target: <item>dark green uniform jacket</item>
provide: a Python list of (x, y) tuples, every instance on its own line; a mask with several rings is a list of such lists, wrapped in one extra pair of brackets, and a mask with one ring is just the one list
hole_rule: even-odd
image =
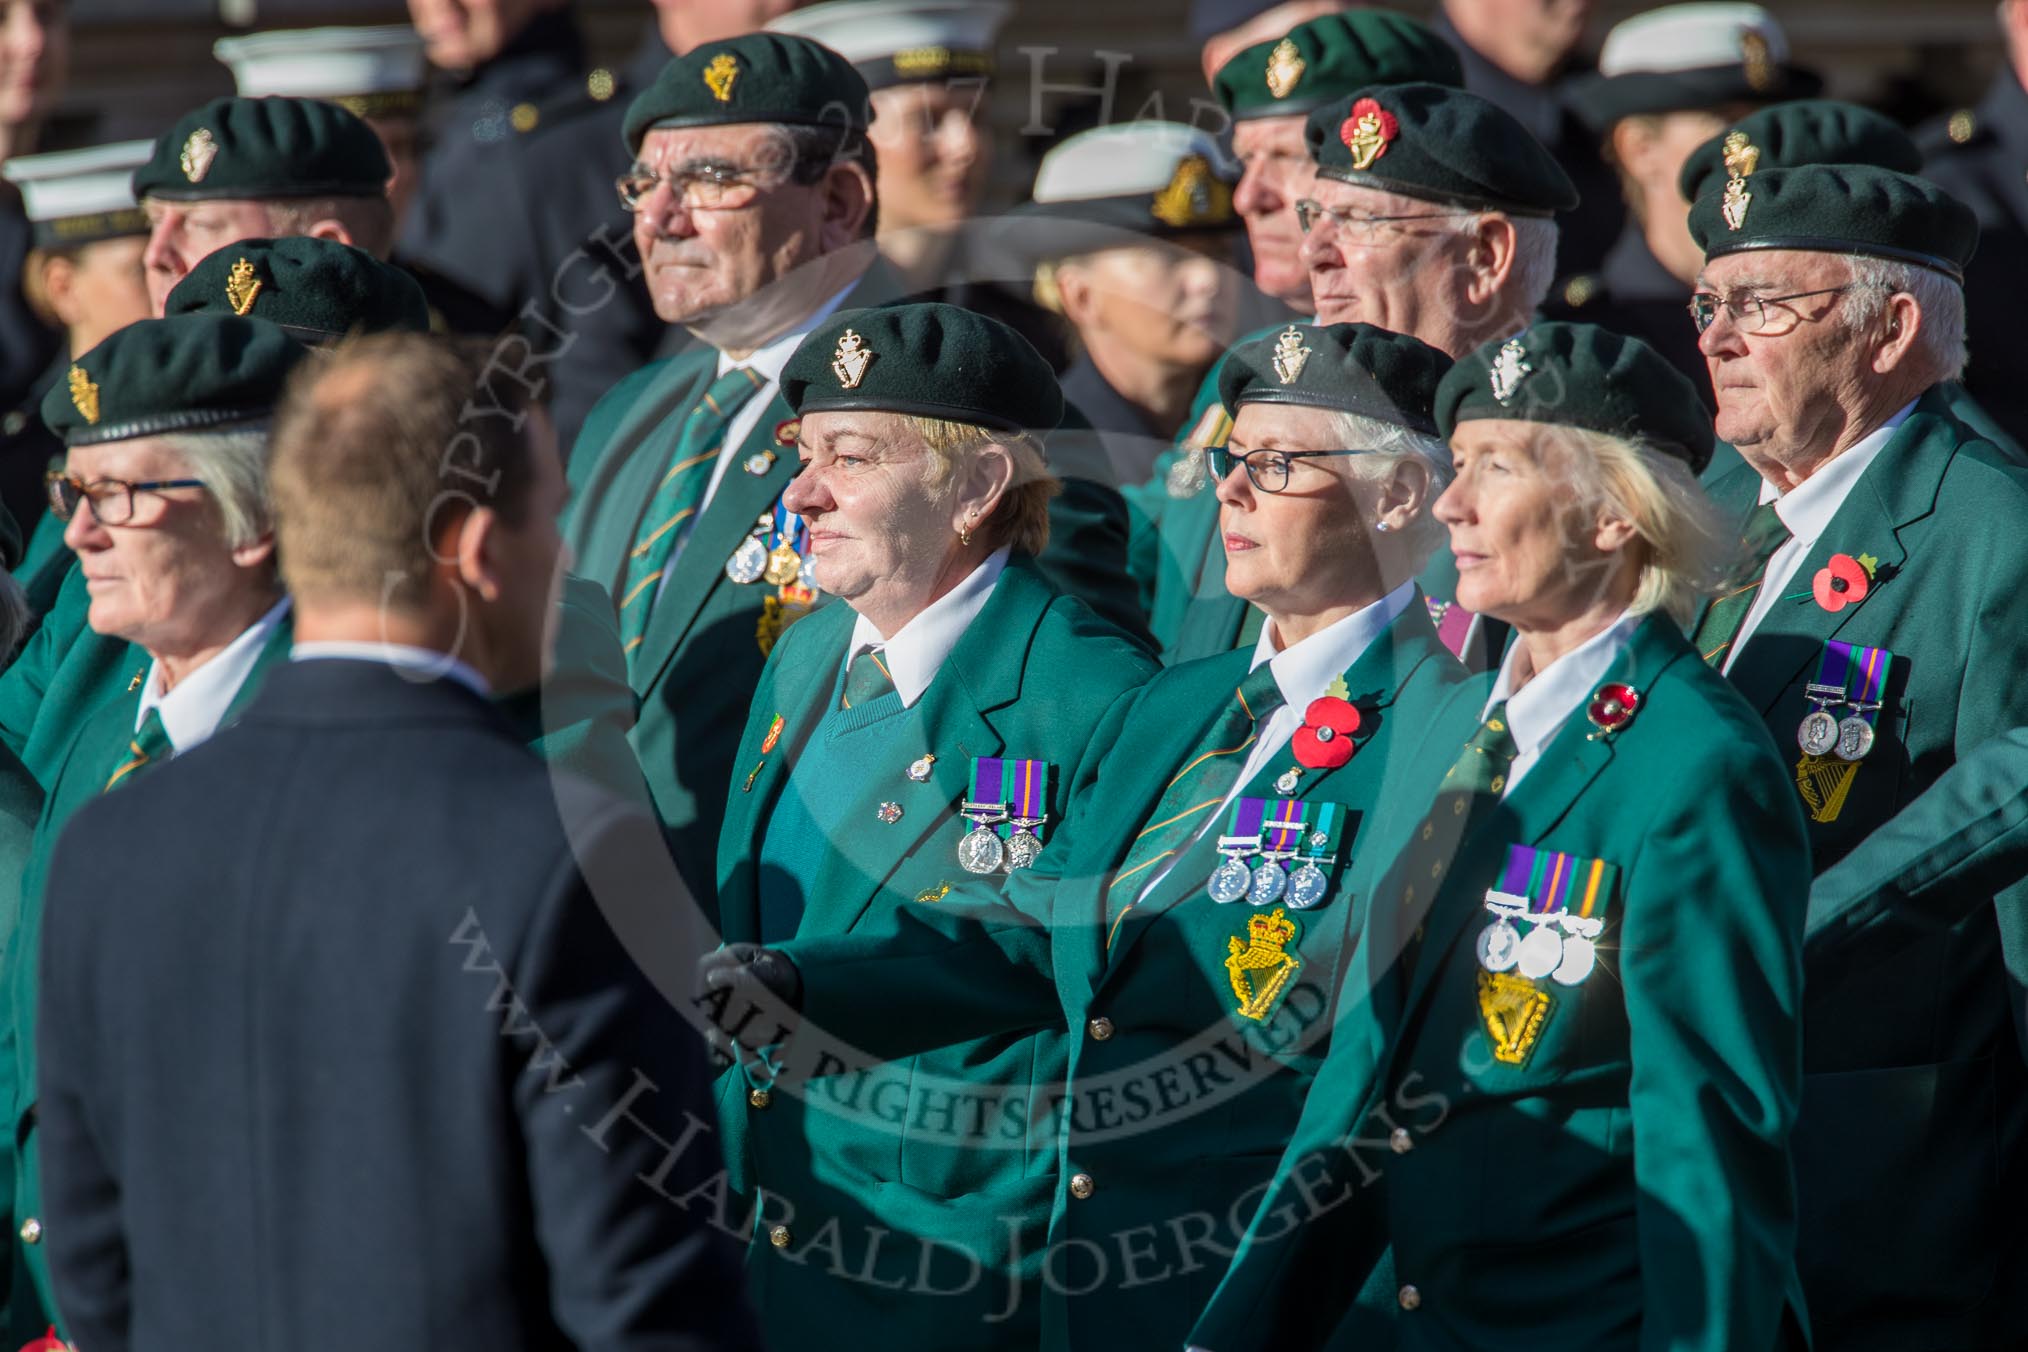
[[(1957, 920), (1912, 932), (1903, 924), (1856, 936), (1809, 965), (1805, 1019), (1806, 1084), (1795, 1144), (1801, 1216), (1799, 1260), (1820, 1345), (1842, 1349), (2011, 1346), (2028, 1339), (2028, 1240), (2015, 1203), (2028, 1192), (2028, 1092), (2020, 1020), (2028, 968), (2027, 886), (2019, 882), (1956, 907)], [(1893, 653), (1875, 745), (1851, 776), (1841, 807), (1808, 825), (1815, 869), (1824, 872), (1886, 825), (1902, 836), (1947, 843), (1977, 824), (1960, 798), (1922, 796), (1960, 757), (2028, 720), (2028, 620), (2021, 589), (2028, 572), (2028, 479), (1995, 447), (1973, 436), (1932, 389), (1855, 484), (1799, 570), (1790, 590), (1738, 651), (1729, 674), (1794, 766), (1801, 760), (1796, 738), (1825, 643), (1834, 639)], [(1878, 564), (1865, 598), (1832, 613), (1808, 596), (1813, 578), (1837, 554), (1872, 556)], [(1761, 480), (1744, 468), (1714, 488), (1714, 497), (1742, 517), (1756, 501)], [(1799, 772), (1786, 770), (1789, 792), (1799, 793)]]
[[(1012, 1031), (760, 1096), (738, 1066), (721, 1078), (720, 1115), (729, 1167), (741, 1193), (765, 1193), (750, 1239), (750, 1282), (770, 1345), (781, 1349), (835, 1347), (840, 1330), (876, 1330), (886, 1348), (1035, 1345), (1039, 1256), (1057, 1180), (1055, 1141), (1030, 1127), (1024, 1106), (1063, 1078), (1067, 1039), (1054, 1019), (1048, 1029)], [(855, 612), (831, 605), (783, 638), (763, 673), (746, 727), (720, 852), (720, 898), (727, 941), (760, 939), (763, 904), (801, 906), (800, 936), (845, 935), (888, 927), (894, 910), (966, 879), (956, 848), (971, 826), (956, 810), (969, 797), (975, 756), (1044, 761), (1054, 768), (1044, 841), (1061, 829), (1105, 744), (1093, 735), (1114, 699), (1144, 683), (1157, 669), (1145, 651), (1044, 581), (1031, 562), (1013, 560), (926, 690), (886, 734), (884, 762), (858, 765), (844, 782), (822, 783), (801, 771), (812, 736), (836, 705)], [(762, 862), (763, 842), (782, 802), (797, 794), (828, 799), (850, 827), (830, 840), (806, 887)], [(1022, 1286), (1028, 1297), (1009, 1311), (1009, 1284)], [(778, 716), (783, 724), (771, 752), (761, 751)]]
[[(1242, 1254), (1189, 1341), (1216, 1352), (1320, 1347), (1385, 1245), (1392, 1244), (1400, 1345), (1412, 1349), (1738, 1349), (1801, 1346), (1793, 1259), (1794, 1215), (1788, 1142), (1800, 1080), (1801, 933), (1808, 864), (1802, 825), (1773, 748), (1739, 695), (1698, 659), (1672, 621), (1653, 615), (1641, 623), (1606, 675), (1641, 694), (1633, 721), (1607, 738), (1575, 711), (1506, 799), (1457, 827), (1438, 796), (1443, 778), (1480, 722), (1488, 681), (1461, 686), (1417, 751), (1353, 877), (1372, 914), (1329, 1058)], [(1598, 968), (1575, 986), (1508, 973), (1493, 991), (1477, 954), (1488, 888), (1501, 885), (1511, 845), (1533, 847), (1611, 866), (1598, 885)], [(1513, 1040), (1489, 1037), (1489, 1002)]]
[[(727, 560), (777, 502), (797, 467), (794, 414), (777, 389), (670, 564), (629, 671), (640, 713), (631, 737), (683, 879), (709, 914), (715, 914), (716, 854), (733, 760), (751, 695), (767, 655), (761, 625), (777, 589), (762, 581), (739, 585), (725, 574)], [(716, 375), (717, 352), (702, 343), (649, 365), (614, 386), (593, 411), (568, 464), (573, 496), (563, 526), (579, 572), (616, 595), (626, 559), (683, 420)], [(1125, 508), (1116, 490), (1079, 480), (1080, 490), (1052, 503), (1050, 548), (1039, 562), (1047, 576), (1103, 614), (1133, 612), (1133, 593), (1125, 572)], [(842, 302), (850, 307), (890, 302), (897, 282), (884, 264), (874, 264)]]
[[(876, 1055), (915, 1049), (924, 1038), (1064, 1019), (1072, 1030), (1068, 1083), (1051, 1110), (1062, 1176), (1051, 1207), (1043, 1298), (1046, 1349), (1176, 1348), (1212, 1289), (1278, 1159), (1331, 1040), (1334, 1001), (1365, 912), (1344, 880), (1405, 743), (1418, 735), (1464, 672), (1438, 643), (1419, 595), (1343, 676), (1360, 720), (1351, 761), (1335, 769), (1300, 769), (1290, 747), (1270, 759), (1241, 795), (1283, 801), (1275, 782), (1294, 768), (1301, 802), (1341, 804), (1331, 891), (1311, 910), (1216, 903), (1204, 891), (1222, 822), (1189, 848), (1145, 896), (1131, 878), (1115, 891), (1111, 883), (1163, 797), (1247, 675), (1252, 653), (1236, 651), (1166, 672), (1115, 707), (1095, 741), (1105, 755), (1074, 816), (1032, 869), (1009, 883), (1003, 905), (972, 888), (898, 911), (888, 933), (785, 944), (804, 974), (808, 1023)], [(1261, 982), (1249, 961), (1294, 959), (1280, 983)]]

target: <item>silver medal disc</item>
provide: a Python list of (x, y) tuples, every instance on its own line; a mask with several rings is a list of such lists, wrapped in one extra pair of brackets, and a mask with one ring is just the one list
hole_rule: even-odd
[(1006, 842), (1006, 868), (1010, 872), (1032, 866), (1041, 848), (1038, 838), (1029, 831), (1017, 829)]
[(1838, 725), (1836, 747), (1836, 755), (1844, 761), (1856, 761), (1864, 758), (1873, 747), (1875, 740), (1874, 728), (1864, 718), (1854, 715), (1845, 718)]
[(1530, 979), (1546, 978), (1561, 965), (1563, 953), (1563, 937), (1553, 923), (1538, 923), (1521, 942), (1517, 956), (1516, 966), (1521, 975)]
[(1228, 857), (1213, 873), (1208, 880), (1207, 890), (1214, 901), (1223, 904), (1235, 903), (1246, 896), (1252, 881), (1252, 871), (1241, 859)]
[(1281, 864), (1273, 860), (1263, 860), (1252, 872), (1247, 899), (1253, 906), (1266, 906), (1280, 899), (1288, 886), (1288, 875)]
[(1005, 848), (1001, 839), (990, 826), (976, 826), (962, 838), (958, 847), (958, 858), (962, 867), (975, 874), (989, 874), (999, 870), (1005, 856)]
[(814, 590), (818, 589), (814, 571), (815, 565), (814, 557), (806, 554), (802, 559), (799, 569), (798, 584), (807, 589)]
[(1519, 940), (1518, 932), (1503, 915), (1482, 930), (1477, 941), (1477, 953), (1482, 966), (1487, 971), (1497, 973), (1510, 970), (1518, 960)]
[(768, 558), (768, 550), (759, 537), (750, 535), (735, 551), (728, 560), (725, 567), (726, 576), (733, 582), (744, 585), (758, 581), (764, 574)]
[(1313, 862), (1304, 862), (1289, 876), (1287, 886), (1287, 903), (1292, 909), (1307, 910), (1322, 902), (1328, 890), (1328, 880), (1323, 870)]
[(1799, 725), (1797, 736), (1798, 745), (1804, 753), (1815, 756), (1825, 755), (1834, 749), (1839, 741), (1838, 721), (1830, 714), (1821, 708), (1812, 711)]
[(1591, 939), (1580, 936), (1568, 936), (1563, 941), (1561, 961), (1551, 974), (1552, 978), (1561, 985), (1574, 986), (1583, 982), (1593, 971), (1596, 961), (1596, 946)]

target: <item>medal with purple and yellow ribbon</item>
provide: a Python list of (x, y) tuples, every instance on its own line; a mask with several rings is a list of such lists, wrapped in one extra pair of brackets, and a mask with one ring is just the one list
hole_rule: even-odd
[(958, 860), (963, 868), (975, 874), (990, 874), (998, 871), (1005, 859), (1005, 848), (996, 826), (1007, 820), (1005, 788), (1005, 762), (998, 758), (974, 758), (970, 796), (961, 805), (960, 811), (973, 826), (960, 841), (958, 847)]
[[(1532, 981), (1547, 977), (1570, 987), (1585, 981), (1596, 965), (1596, 941), (1604, 928), (1603, 910), (1609, 899), (1617, 869), (1604, 861), (1513, 844), (1495, 887), (1487, 892), (1485, 905), (1497, 918), (1478, 938), (1480, 964), (1495, 974), (1513, 969)], [(1524, 937), (1515, 926), (1516, 920), (1531, 926)]]
[(1847, 704), (1852, 712), (1840, 721), (1835, 754), (1844, 761), (1859, 761), (1869, 753), (1875, 742), (1875, 722), (1884, 702), (1882, 697), (1893, 659), (1889, 650), (1850, 645), (1833, 641), (1827, 644), (1826, 661), (1830, 658), (1832, 649), (1845, 649)]
[(1253, 868), (1247, 861), (1259, 851), (1263, 842), (1263, 824), (1266, 818), (1267, 800), (1242, 797), (1233, 805), (1226, 833), (1219, 838), (1217, 849), (1223, 860), (1207, 880), (1207, 890), (1214, 901), (1223, 904), (1236, 902), (1248, 896), (1253, 883)]
[(1035, 760), (1000, 761), (1007, 808), (1006, 868), (1010, 872), (1031, 866), (1040, 852), (1039, 829), (1046, 820), (1047, 763)]
[(1290, 883), (1285, 861), (1295, 857), (1303, 835), (1308, 812), (1305, 804), (1297, 800), (1262, 800), (1265, 816), (1259, 861), (1253, 868), (1247, 899), (1254, 906), (1264, 906), (1281, 899)]

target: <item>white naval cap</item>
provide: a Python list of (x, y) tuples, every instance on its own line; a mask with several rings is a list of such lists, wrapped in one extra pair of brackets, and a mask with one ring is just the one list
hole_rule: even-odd
[(408, 24), (278, 30), (221, 39), (213, 45), (215, 57), (231, 69), (240, 97), (280, 95), (336, 102), (361, 118), (414, 112), (420, 108), (427, 70), (422, 40)]
[(114, 237), (147, 233), (148, 225), (131, 188), (134, 171), (149, 160), (155, 143), (150, 138), (72, 151), (15, 157), (0, 165), (0, 173), (20, 188), (37, 247), (81, 244)]
[(768, 22), (768, 30), (803, 36), (833, 49), (855, 65), (872, 89), (903, 83), (989, 75), (996, 36), (1013, 9), (1012, 0), (828, 0), (787, 12)]
[(1046, 260), (1133, 244), (1145, 239), (1229, 230), (1238, 223), (1232, 208), (1232, 187), (1237, 175), (1214, 138), (1196, 127), (1174, 122), (1145, 120), (1100, 127), (1070, 136), (1042, 157), (1029, 202), (1016, 208), (1001, 232), (1002, 246), (1021, 259)]
[(1601, 49), (1597, 72), (1572, 81), (1571, 103), (1586, 122), (1600, 130), (1625, 117), (1738, 103), (1764, 103), (1821, 93), (1821, 77), (1791, 64), (1788, 37), (1773, 14), (1759, 5), (1743, 3), (1689, 3), (1666, 6), (1631, 16), (1612, 27)]
[(1225, 158), (1216, 140), (1203, 130), (1185, 124), (1160, 121), (1137, 121), (1100, 127), (1070, 136), (1042, 157), (1031, 196), (1037, 204), (1149, 195), (1163, 190), (1173, 182), (1180, 166), (1196, 158), (1214, 169), (1214, 176), (1230, 180), (1230, 175), (1216, 172)]

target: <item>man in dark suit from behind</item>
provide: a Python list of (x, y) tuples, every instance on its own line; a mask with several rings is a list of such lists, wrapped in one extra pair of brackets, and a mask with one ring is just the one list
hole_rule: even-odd
[(292, 387), (277, 420), (271, 469), (279, 548), (297, 609), (296, 649), (230, 735), (161, 767), (145, 767), (78, 814), (59, 845), (48, 886), (41, 1095), (47, 1246), (67, 1335), (93, 1352), (139, 1347), (526, 1349), (755, 1349), (734, 1251), (706, 1201), (722, 1178), (699, 1042), (652, 977), (694, 962), (664, 846), (648, 818), (537, 761), (492, 710), (485, 691), (532, 681), (542, 661), (565, 483), (540, 411), (459, 420), (482, 377), (483, 357), (417, 334), (351, 339)]

